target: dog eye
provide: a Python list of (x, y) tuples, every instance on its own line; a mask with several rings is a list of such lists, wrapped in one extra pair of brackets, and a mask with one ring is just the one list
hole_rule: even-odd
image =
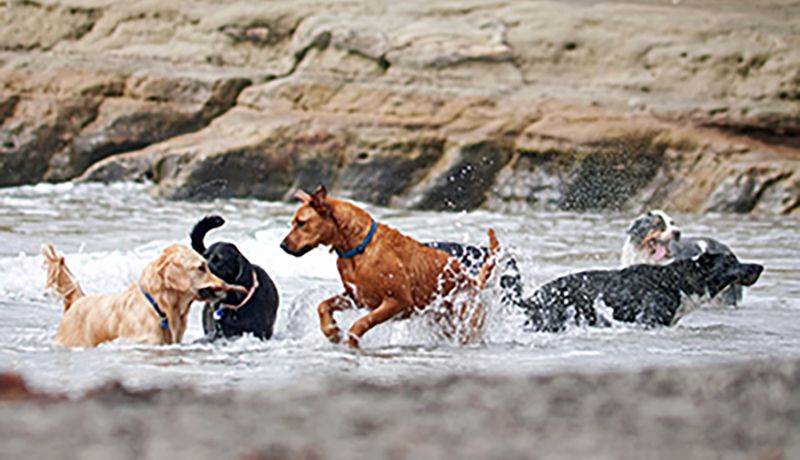
[(207, 268), (206, 265), (200, 265), (198, 268), (199, 271), (203, 273), (207, 272)]
[(305, 221), (297, 221), (296, 224), (297, 227), (300, 228), (304, 226), (305, 225)]

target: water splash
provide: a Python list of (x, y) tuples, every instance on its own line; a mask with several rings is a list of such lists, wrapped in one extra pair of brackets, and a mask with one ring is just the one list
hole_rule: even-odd
[[(705, 363), (754, 357), (800, 355), (800, 324), (795, 320), (800, 304), (800, 248), (793, 244), (798, 217), (678, 216), (686, 234), (711, 234), (734, 247), (741, 259), (765, 262), (767, 270), (757, 285), (747, 291), (742, 309), (702, 309), (689, 315), (675, 328), (651, 330), (620, 324), (607, 329), (574, 327), (562, 334), (528, 333), (521, 328), (526, 318), (521, 310), (500, 301), (497, 271), (479, 297), (488, 310), (483, 344), (461, 348), (440, 337), (425, 316), (382, 324), (364, 335), (360, 353), (332, 344), (320, 333), (316, 306), (324, 299), (342, 291), (334, 256), (320, 248), (299, 259), (283, 253), (277, 245), (286, 233), (295, 206), (247, 200), (219, 200), (207, 203), (179, 203), (152, 198), (138, 185), (123, 184), (111, 186), (58, 184), (0, 190), (0, 287), (0, 369), (20, 369), (40, 388), (77, 391), (115, 377), (135, 387), (189, 383), (210, 392), (231, 388), (250, 390), (308, 382), (334, 375), (386, 382), (418, 375), (461, 373), (545, 373), (567, 369), (596, 370)], [(50, 346), (61, 316), (61, 303), (43, 295), (44, 273), (37, 247), (43, 242), (52, 240), (88, 293), (118, 292), (137, 279), (142, 269), (172, 242), (188, 243), (188, 232), (197, 220), (208, 213), (222, 213), (227, 225), (209, 234), (208, 241), (233, 241), (251, 261), (263, 266), (274, 279), (282, 297), (273, 340), (265, 343), (251, 338), (205, 345), (190, 343), (201, 336), (200, 303), (191, 310), (185, 344), (157, 347), (118, 341), (90, 350), (63, 350)], [(615, 268), (630, 215), (552, 213), (508, 216), (484, 212), (439, 214), (367, 207), (375, 217), (423, 241), (439, 239), (485, 245), (487, 227), (495, 227), (503, 248), (518, 258), (528, 294), (541, 283), (566, 273), (593, 268)], [(367, 312), (355, 309), (336, 315), (343, 330)]]

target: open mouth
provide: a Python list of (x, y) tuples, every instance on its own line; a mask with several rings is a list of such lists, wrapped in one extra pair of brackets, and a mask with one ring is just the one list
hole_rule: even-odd
[(672, 255), (668, 245), (677, 238), (674, 232), (654, 230), (650, 232), (641, 244), (641, 248), (647, 251), (648, 254), (652, 263), (659, 263), (668, 258), (671, 258)]
[(647, 248), (649, 252), (649, 256), (654, 263), (658, 263), (667, 258), (671, 256), (671, 252), (668, 246), (668, 241), (664, 241), (659, 239), (652, 239), (647, 242)]
[(227, 293), (232, 291), (235, 292), (248, 293), (247, 289), (241, 286), (235, 285), (223, 285), (221, 286), (210, 286), (202, 288), (197, 291), (198, 296), (203, 300), (218, 300), (224, 298)]

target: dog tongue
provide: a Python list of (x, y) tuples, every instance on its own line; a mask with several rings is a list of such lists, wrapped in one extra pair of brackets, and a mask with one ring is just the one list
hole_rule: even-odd
[(654, 251), (650, 258), (655, 262), (658, 262), (662, 260), (667, 254), (667, 250), (665, 245), (661, 244), (656, 244), (654, 248)]

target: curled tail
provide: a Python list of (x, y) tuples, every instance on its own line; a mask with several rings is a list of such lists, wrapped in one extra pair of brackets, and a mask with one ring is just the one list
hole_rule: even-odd
[(496, 237), (494, 230), (490, 228), (488, 231), (489, 241), (489, 252), (486, 261), (482, 267), (476, 281), (480, 289), (483, 289), (491, 275), (496, 263), (496, 256), (499, 249), (499, 243)]
[(65, 263), (64, 257), (57, 254), (54, 248), (51, 244), (47, 243), (42, 245), (40, 249), (45, 259), (45, 267), (47, 270), (47, 277), (45, 290), (52, 289), (61, 297), (64, 303), (64, 311), (67, 311), (75, 301), (85, 296), (85, 294), (74, 276)]
[(207, 251), (204, 242), (205, 235), (212, 229), (222, 226), (225, 222), (223, 218), (217, 215), (212, 215), (210, 216), (206, 216), (197, 223), (192, 230), (190, 235), (192, 248), (198, 253), (203, 254)]

